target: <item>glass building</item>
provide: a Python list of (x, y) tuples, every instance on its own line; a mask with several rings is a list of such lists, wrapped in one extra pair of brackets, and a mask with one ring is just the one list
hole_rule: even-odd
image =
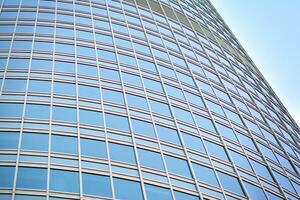
[(246, 200), (276, 200), (287, 199), (296, 200), (300, 198), (300, 147), (299, 128), (264, 78), (212, 5), (208, 0), (39, 0), (0, 0), (0, 200), (9, 200), (115, 199), (124, 200)]

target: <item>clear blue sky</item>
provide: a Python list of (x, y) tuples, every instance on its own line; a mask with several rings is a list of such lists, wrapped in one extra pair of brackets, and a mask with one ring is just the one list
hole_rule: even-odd
[(210, 0), (213, 4), (227, 24), (269, 83), (273, 89), (295, 120), (300, 126), (300, 10), (300, 0), (250, 0), (246, 1), (240, 0)]

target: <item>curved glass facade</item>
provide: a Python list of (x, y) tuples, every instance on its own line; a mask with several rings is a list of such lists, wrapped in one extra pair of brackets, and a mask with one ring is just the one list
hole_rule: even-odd
[(205, 0), (122, 0), (1, 0), (0, 27), (0, 199), (19, 200), (101, 199), (140, 200), (195, 200), (216, 199), (227, 200), (242, 199), (261, 200), (300, 199), (300, 147), (299, 128), (263, 77), (209, 1)]

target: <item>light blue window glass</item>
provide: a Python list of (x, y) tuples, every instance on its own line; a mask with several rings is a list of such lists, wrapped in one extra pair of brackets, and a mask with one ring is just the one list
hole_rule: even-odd
[(102, 29), (110, 29), (109, 22), (105, 21), (99, 20), (95, 18), (93, 21), (94, 21), (94, 26), (96, 27), (100, 27)]
[(130, 163), (131, 164), (135, 164), (136, 162), (133, 147), (130, 147), (130, 146), (113, 143), (109, 143), (109, 147), (110, 155), (111, 159), (114, 160), (122, 162)]
[(107, 176), (92, 174), (86, 173), (82, 173), (82, 177), (83, 193), (89, 195), (107, 197), (112, 197), (112, 193), (111, 189), (110, 178)]
[(106, 79), (116, 81), (120, 81), (120, 76), (118, 71), (114, 70), (112, 70), (104, 68), (100, 68), (100, 77)]
[(155, 134), (153, 124), (148, 122), (143, 121), (134, 119), (132, 119), (131, 122), (132, 122), (133, 132), (139, 134), (145, 135), (151, 137), (155, 137)]
[(120, 63), (121, 63), (132, 66), (136, 66), (136, 61), (134, 57), (128, 56), (127, 55), (119, 54), (119, 59)]
[(0, 103), (0, 118), (14, 118), (12, 117), (16, 118), (20, 118), (22, 115), (22, 110), (23, 106), (22, 104), (12, 103)]
[(211, 94), (215, 94), (214, 93), (211, 86), (207, 83), (197, 80), (196, 79), (197, 86), (202, 90)]
[(113, 41), (111, 36), (106, 35), (98, 33), (95, 33), (96, 41), (104, 43), (107, 43), (111, 45), (113, 44)]
[(46, 200), (46, 197), (42, 196), (38, 196), (34, 195), (36, 196), (30, 195), (15, 195), (15, 198), (13, 199), (18, 200)]
[(19, 167), (18, 170), (17, 179), (17, 183), (16, 187), (18, 188), (33, 189), (45, 190), (46, 189), (47, 179), (47, 169), (45, 168), (35, 168), (23, 167)]
[(184, 143), (186, 147), (191, 149), (194, 150), (205, 153), (206, 152), (204, 147), (202, 139), (198, 137), (190, 135), (186, 133), (182, 133), (182, 138), (183, 136)]
[(288, 169), (296, 173), (294, 168), (290, 162), (290, 161), (286, 159), (286, 158), (281, 155), (277, 153), (276, 154), (275, 152), (276, 156), (281, 164)]
[(66, 28), (62, 28), (56, 27), (56, 35), (58, 36), (73, 37), (74, 37), (74, 30), (72, 29)]
[(257, 143), (259, 147), (259, 148), (261, 151), (263, 156), (265, 156), (275, 161), (276, 162), (278, 162), (274, 154), (271, 149), (259, 143)]
[(52, 109), (52, 114), (53, 120), (58, 120), (62, 121), (75, 122), (77, 121), (76, 109), (74, 108), (65, 107), (57, 106), (53, 106)]
[(156, 125), (156, 129), (158, 134), (159, 139), (165, 141), (177, 144), (177, 145), (181, 145), (181, 144), (178, 134), (177, 130), (169, 128), (162, 126)]
[(100, 91), (98, 87), (95, 87), (83, 85), (78, 85), (79, 96), (85, 98), (100, 99)]
[(55, 94), (64, 95), (75, 96), (76, 92), (76, 89), (75, 84), (69, 83), (58, 82), (54, 82), (54, 86), (53, 93)]
[(240, 183), (237, 178), (234, 177), (221, 172), (217, 172), (220, 182), (224, 189), (238, 194), (244, 196), (246, 196), (245, 195), (241, 187)]
[(148, 107), (146, 98), (137, 96), (135, 95), (130, 94), (126, 94), (127, 101), (128, 105), (134, 107), (145, 110), (148, 110)]
[(31, 50), (32, 42), (33, 41), (19, 41), (15, 40), (14, 42), (13, 40), (12, 49), (15, 50)]
[(164, 170), (164, 166), (162, 160), (161, 154), (146, 150), (142, 149), (139, 148), (138, 150), (139, 160), (141, 165), (147, 167), (153, 168), (161, 170)]
[(159, 70), (162, 75), (176, 79), (176, 75), (173, 69), (168, 68), (160, 65), (159, 68)]
[(168, 85), (165, 85), (166, 90), (168, 94), (168, 95), (178, 98), (182, 100), (185, 100), (185, 98), (181, 89)]
[(0, 132), (0, 149), (17, 149), (18, 145), (19, 137), (19, 133), (17, 132)]
[(199, 96), (195, 94), (193, 94), (189, 92), (186, 92), (185, 90), (185, 94), (187, 98), (187, 99), (189, 102), (198, 106), (204, 107), (204, 103), (202, 97)]
[[(95, 50), (94, 48), (79, 46), (77, 46), (77, 56), (84, 56), (91, 57), (95, 58), (96, 54)], [(92, 36), (91, 38), (93, 38)]]
[(129, 131), (129, 125), (128, 118), (126, 117), (121, 116), (117, 115), (109, 114), (105, 114), (106, 122), (106, 126), (109, 128), (121, 130), (125, 131)]
[(75, 193), (79, 193), (79, 176), (78, 172), (69, 171), (52, 169), (50, 171), (50, 190), (53, 191), (58, 191)]
[(294, 188), (291, 183), (287, 177), (282, 175), (279, 173), (275, 171), (273, 171), (274, 174), (279, 184), (280, 185), (285, 188), (292, 192), (296, 192)]
[(105, 159), (107, 158), (107, 154), (105, 142), (91, 139), (82, 138), (80, 139), (81, 147), (81, 155), (86, 156), (98, 157), (99, 158)]
[(224, 109), (224, 110), (226, 114), (229, 119), (242, 125), (243, 125), (243, 123), (240, 117), (237, 113), (231, 111), (225, 108)]
[(0, 166), (0, 175), (1, 179), (0, 184), (0, 188), (12, 188), (13, 186), (15, 167), (7, 166)]
[(57, 43), (56, 42), (55, 47), (56, 52), (60, 52), (65, 53), (74, 54), (75, 50), (75, 46), (73, 45), (67, 44)]
[(131, 84), (133, 85), (142, 87), (142, 82), (140, 77), (136, 75), (126, 73), (122, 72), (122, 76), (124, 83)]
[(189, 167), (187, 161), (186, 161), (182, 159), (177, 158), (170, 156), (165, 156), (165, 159), (168, 171), (171, 173), (173, 173), (182, 176), (191, 178), (191, 175)]
[(199, 200), (199, 198), (193, 195), (191, 195), (189, 194), (176, 191), (175, 192), (174, 191), (176, 200)]
[(247, 146), (247, 147), (252, 149), (256, 151), (257, 151), (257, 149), (252, 139), (242, 134), (238, 134), (238, 138), (239, 138), (241, 144)]
[(226, 137), (235, 141), (237, 141), (237, 138), (233, 130), (230, 128), (221, 124), (217, 123), (216, 123), (219, 133), (225, 137)]
[(267, 179), (271, 181), (275, 181), (274, 180), (271, 175), (270, 172), (266, 166), (259, 163), (255, 161), (250, 159), (250, 161), (255, 171), (258, 175)]
[(123, 179), (118, 178), (114, 178), (113, 180), (114, 184), (116, 198), (122, 200), (142, 200), (144, 199), (142, 193), (141, 186), (139, 182), (131, 181)]
[(228, 160), (227, 154), (226, 153), (224, 147), (221, 146), (211, 142), (207, 141), (205, 141), (205, 144), (207, 148), (209, 154), (223, 160)]
[(10, 69), (27, 69), (29, 65), (29, 59), (21, 59), (15, 58), (17, 59), (11, 58), (10, 57), (7, 68)]
[(209, 119), (205, 117), (203, 117), (199, 115), (195, 114), (194, 116), (197, 124), (200, 127), (206, 129), (213, 132), (216, 132), (216, 130), (213, 124), (212, 120)]
[(26, 84), (27, 81), (25, 80), (9, 79), (5, 79), (4, 82), (3, 91), (7, 91), (20, 92), (25, 92)]
[(148, 200), (173, 200), (171, 193), (172, 192), (168, 189), (152, 185), (148, 184), (145, 184), (145, 188), (147, 197)]
[(90, 125), (99, 126), (103, 126), (103, 119), (102, 112), (87, 110), (83, 109), (79, 109), (79, 118), (80, 123)]
[[(145, 45), (139, 43), (133, 42), (133, 45), (136, 51), (146, 54), (151, 54), (149, 47)], [(137, 33), (137, 31), (133, 32), (136, 33)], [(144, 35), (143, 32), (142, 34)], [(131, 32), (132, 34), (132, 31)]]
[(43, 51), (53, 51), (53, 47), (54, 47), (53, 43), (47, 42), (34, 42), (34, 50)]
[(36, 92), (47, 93), (51, 93), (51, 81), (46, 81), (34, 80), (30, 80), (29, 82), (29, 86), (28, 91), (31, 92)]
[(71, 73), (75, 73), (75, 63), (69, 62), (55, 61), (55, 65), (54, 70), (58, 72)]
[(52, 69), (52, 61), (48, 60), (42, 60), (36, 59), (32, 59), (31, 64), (31, 70), (40, 70), (51, 71)]
[(247, 182), (244, 182), (244, 184), (251, 200), (265, 200), (267, 199), (262, 189)]
[(194, 124), (194, 121), (192, 117), (192, 114), (188, 111), (181, 109), (182, 108), (173, 107), (174, 113), (177, 119), (183, 121), (187, 123)]
[(124, 104), (124, 97), (122, 92), (105, 89), (103, 89), (102, 92), (103, 96), (103, 100), (106, 101), (115, 103), (120, 104)]
[(98, 77), (98, 68), (94, 66), (89, 65), (81, 64), (78, 63), (77, 66), (77, 71), (78, 75), (92, 76), (97, 77)]
[(172, 116), (170, 110), (169, 106), (167, 104), (152, 100), (149, 100), (150, 106), (152, 110), (152, 112), (158, 113), (164, 115), (171, 117)]
[(196, 176), (199, 181), (213, 185), (219, 187), (219, 185), (215, 174), (213, 170), (210, 168), (197, 164), (193, 163), (192, 165)]
[(47, 151), (48, 151), (48, 145), (49, 135), (47, 134), (29, 133), (25, 132), (22, 135), (22, 140), (21, 149), (26, 150)]
[(116, 37), (115, 40), (117, 46), (119, 46), (132, 49), (132, 45), (131, 41), (126, 40), (119, 38)]
[(103, 50), (98, 50), (98, 56), (102, 59), (108, 60), (111, 61), (116, 61), (116, 56), (114, 52), (107, 51)]
[(143, 69), (155, 72), (157, 72), (156, 68), (154, 64), (154, 63), (140, 59), (138, 59), (138, 63), (140, 68)]
[(146, 78), (142, 79), (144, 80), (144, 84), (147, 89), (155, 90), (161, 92), (163, 92), (162, 84), (160, 82), (156, 81)]
[(244, 156), (234, 151), (229, 150), (230, 154), (235, 165), (239, 166), (246, 169), (250, 171), (253, 171), (247, 158)]
[(50, 106), (48, 105), (31, 104), (26, 104), (25, 118), (32, 118), (41, 120), (44, 119), (49, 119), (50, 115)]
[(65, 153), (74, 154), (78, 154), (77, 145), (77, 138), (75, 137), (66, 136), (58, 135), (52, 135), (51, 138), (51, 151), (54, 152)]
[(216, 113), (225, 117), (225, 115), (224, 111), (223, 111), (221, 106), (218, 104), (208, 100), (206, 100), (206, 102), (208, 106), (208, 107), (212, 112)]

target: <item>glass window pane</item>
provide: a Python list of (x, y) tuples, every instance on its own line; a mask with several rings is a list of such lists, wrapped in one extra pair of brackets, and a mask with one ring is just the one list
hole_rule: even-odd
[(128, 105), (134, 107), (141, 109), (148, 110), (148, 107), (146, 98), (140, 97), (135, 95), (127, 94), (126, 93), (127, 101)]
[(103, 96), (103, 100), (106, 101), (115, 103), (120, 104), (124, 104), (124, 97), (122, 92), (115, 91), (111, 90), (103, 89), (102, 92)]
[(17, 188), (36, 189), (46, 190), (47, 178), (47, 169), (37, 168), (20, 167), (18, 168), (17, 183)]
[(49, 135), (47, 134), (28, 133), (26, 133), (25, 131), (22, 135), (22, 142), (21, 149), (26, 150), (31, 150), (44, 151), (48, 151), (48, 145)]
[(19, 137), (19, 133), (17, 132), (0, 132), (0, 149), (17, 149), (18, 145)]
[(50, 115), (50, 106), (48, 105), (29, 104), (27, 104), (26, 107), (25, 118), (32, 118), (41, 120), (44, 119), (49, 119)]
[(189, 167), (187, 161), (177, 158), (170, 156), (165, 156), (166, 164), (169, 172), (172, 173), (183, 176), (191, 178), (191, 175)]
[(126, 180), (118, 178), (115, 178), (113, 179), (115, 191), (116, 197), (117, 199), (128, 200), (143, 200), (143, 197), (140, 183), (138, 182)]
[(0, 175), (1, 179), (0, 184), (0, 188), (12, 188), (13, 186), (13, 181), (14, 177), (15, 167), (1, 166), (0, 167)]
[(64, 107), (60, 106), (53, 106), (52, 110), (52, 114), (53, 120), (57, 120), (71, 122), (77, 122), (77, 113), (75, 108)]
[(176, 191), (175, 192), (174, 191), (176, 200), (199, 200), (199, 198), (195, 196), (188, 194)]
[(121, 116), (112, 114), (105, 114), (106, 120), (106, 126), (109, 128), (121, 130), (125, 131), (129, 131), (129, 127), (128, 118), (126, 117)]
[(148, 184), (145, 184), (145, 188), (147, 197), (147, 200), (171, 200), (173, 199), (171, 193), (169, 189), (164, 188)]
[(129, 146), (112, 143), (109, 143), (109, 146), (110, 156), (112, 160), (115, 160), (132, 164), (135, 164), (136, 162), (133, 148)]
[(139, 134), (145, 135), (151, 137), (155, 137), (155, 134), (153, 124), (148, 122), (143, 121), (134, 119), (132, 119), (131, 122), (132, 122), (133, 132)]
[(210, 155), (214, 156), (220, 159), (227, 160), (228, 160), (227, 154), (226, 153), (224, 147), (221, 146), (211, 142), (207, 141), (205, 141), (205, 144)]
[(249, 183), (245, 182), (244, 183), (244, 184), (251, 200), (265, 200), (267, 199), (262, 189)]
[(217, 172), (219, 178), (222, 185), (225, 190), (229, 190), (230, 191), (238, 194), (244, 196), (244, 193), (241, 187), (240, 183), (237, 178), (234, 177), (221, 172)]
[(70, 192), (75, 193), (79, 193), (79, 176), (78, 172), (51, 169), (50, 174), (50, 190), (55, 191)]
[(90, 110), (80, 109), (79, 112), (80, 123), (91, 125), (98, 126), (103, 126), (103, 121), (102, 112), (92, 111)]
[(91, 195), (107, 197), (112, 197), (112, 193), (111, 188), (110, 179), (108, 176), (98, 175), (86, 173), (82, 173), (83, 191), (84, 194)]
[(98, 157), (101, 158), (106, 159), (107, 157), (106, 147), (105, 142), (96, 140), (82, 138), (80, 139), (81, 145), (81, 155), (86, 156)]
[(139, 160), (141, 165), (147, 167), (154, 168), (162, 170), (164, 170), (164, 166), (162, 160), (161, 154), (146, 150), (142, 149), (139, 148), (138, 150)]
[(0, 103), (0, 110), (1, 110), (0, 114), (0, 118), (20, 118), (22, 115), (22, 110), (23, 106), (22, 104), (10, 103)]
[(181, 145), (181, 143), (179, 139), (178, 132), (174, 129), (169, 128), (162, 126), (157, 125), (156, 128), (158, 135), (159, 139), (161, 139), (161, 140), (177, 144), (177, 145)]
[(205, 153), (206, 152), (204, 147), (202, 139), (195, 136), (190, 135), (185, 133), (182, 133), (183, 139), (186, 146), (186, 147), (191, 149), (194, 150)]
[(199, 181), (213, 185), (218, 187), (219, 185), (215, 174), (213, 170), (210, 168), (200, 165), (193, 163), (193, 168), (195, 172), (196, 176)]
[(77, 146), (77, 138), (75, 137), (64, 136), (58, 135), (52, 135), (51, 138), (51, 151), (56, 152), (65, 153), (76, 154), (78, 153)]

